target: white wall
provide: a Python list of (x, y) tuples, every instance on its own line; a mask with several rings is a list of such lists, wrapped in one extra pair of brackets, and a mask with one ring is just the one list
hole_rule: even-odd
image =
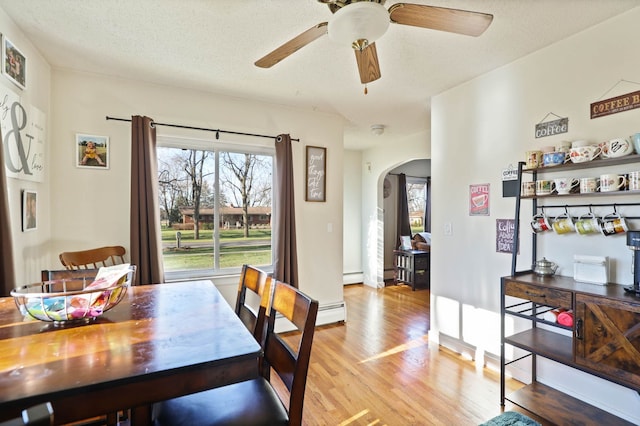
[(344, 202), (343, 221), (344, 225), (343, 246), (344, 261), (343, 262), (344, 284), (360, 283), (363, 281), (362, 254), (361, 244), (362, 238), (361, 218), (362, 206), (362, 174), (361, 170), (362, 156), (362, 151), (344, 150)]
[[(44, 171), (44, 177), (42, 182), (37, 182), (12, 178), (8, 178), (8, 197), (11, 208), (10, 215), (14, 256), (16, 285), (23, 285), (39, 281), (40, 271), (48, 263), (48, 245), (50, 237), (50, 224), (48, 212), (49, 198), (49, 183), (50, 167), (46, 167)], [(19, 96), (21, 104), (26, 108), (30, 105), (43, 112), (47, 118), (45, 134), (51, 135), (52, 118), (50, 108), (50, 67), (31, 43), (0, 8), (0, 26), (3, 36), (9, 39), (24, 55), (27, 59), (26, 65), (26, 88), (22, 90), (9, 81), (4, 75), (0, 75), (0, 83), (3, 93), (12, 92)], [(26, 189), (37, 192), (38, 201), (37, 206), (37, 230), (25, 232), (21, 231), (21, 191)], [(45, 157), (51, 148), (50, 137), (46, 136)], [(2, 111), (11, 114), (4, 109), (11, 105), (5, 105), (3, 94), (2, 105)], [(3, 137), (7, 138), (8, 129), (3, 129)], [(15, 143), (14, 137), (8, 143)]]
[[(546, 145), (554, 145), (563, 140), (589, 139), (596, 142), (640, 132), (640, 109), (591, 120), (589, 114), (590, 102), (640, 90), (638, 83), (621, 83), (608, 92), (621, 79), (639, 82), (640, 59), (636, 29), (640, 16), (640, 7), (627, 13), (439, 95), (432, 102), (432, 158), (433, 228), (431, 326), (433, 339), (463, 352), (468, 350), (472, 355), (499, 354), (499, 329), (500, 277), (509, 274), (511, 257), (495, 251), (496, 219), (514, 217), (514, 198), (502, 198), (501, 171), (524, 160), (525, 151)], [(635, 422), (640, 422), (638, 407), (640, 396), (634, 392), (570, 369), (545, 363), (540, 371), (541, 380)], [(561, 264), (560, 274), (572, 276), (572, 254), (607, 255), (614, 259), (613, 281), (625, 284), (631, 283), (630, 263), (631, 257), (623, 236), (607, 238), (599, 235), (585, 237), (549, 235), (540, 236), (538, 258), (544, 256)], [(490, 183), (490, 216), (470, 217), (468, 211), (469, 184)], [(535, 140), (534, 128), (549, 112), (569, 119), (569, 133)], [(528, 269), (531, 259), (531, 241), (527, 216), (532, 208), (525, 202), (523, 206), (519, 269)], [(598, 198), (592, 202), (630, 202), (630, 197)], [(452, 224), (453, 235), (445, 236), (443, 230), (446, 223)], [(600, 171), (582, 171), (596, 177)], [(637, 230), (640, 222), (632, 225)]]

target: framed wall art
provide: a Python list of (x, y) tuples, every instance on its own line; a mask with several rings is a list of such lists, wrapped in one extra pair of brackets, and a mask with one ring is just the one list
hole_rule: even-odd
[(23, 53), (7, 38), (3, 36), (2, 45), (3, 67), (3, 71), (6, 77), (16, 85), (22, 89), (25, 89), (26, 85), (26, 70), (27, 60)]
[(22, 190), (22, 232), (31, 231), (37, 229), (37, 194), (35, 191), (27, 190)]
[(306, 165), (305, 169), (306, 173), (305, 178), (306, 185), (305, 200), (313, 202), (326, 202), (326, 148), (322, 147), (306, 146)]
[(85, 134), (76, 134), (75, 147), (74, 151), (75, 155), (76, 166), (82, 168), (105, 169), (109, 169), (109, 137)]
[(489, 216), (489, 201), (490, 203), (489, 192), (490, 184), (486, 183), (487, 184), (474, 184), (470, 185), (469, 198), (469, 216)]

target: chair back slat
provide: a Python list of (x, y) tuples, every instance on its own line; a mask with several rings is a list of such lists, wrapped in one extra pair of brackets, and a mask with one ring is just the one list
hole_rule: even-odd
[[(236, 301), (235, 312), (247, 328), (254, 336), (258, 342), (262, 344), (265, 332), (266, 314), (270, 300), (270, 294), (269, 292), (271, 280), (267, 273), (255, 267), (245, 264), (242, 269)], [(247, 291), (250, 291), (256, 295), (260, 302), (257, 312), (247, 302)]]
[(60, 260), (64, 267), (69, 270), (88, 269), (96, 269), (102, 266), (108, 266), (125, 263), (125, 255), (126, 251), (124, 247), (120, 246), (107, 246), (98, 248), (80, 251), (70, 252), (64, 252), (59, 255)]
[[(289, 404), (289, 425), (301, 424), (305, 389), (312, 344), (318, 308), (318, 302), (312, 299), (297, 289), (287, 284), (274, 280), (272, 280), (272, 301), (267, 320), (267, 333), (264, 344), (264, 350), (263, 365), (261, 369), (263, 376), (269, 378), (271, 368), (278, 375), (289, 391), (290, 395)], [(276, 316), (286, 317), (296, 328), (298, 335), (289, 337), (276, 334), (275, 329)]]

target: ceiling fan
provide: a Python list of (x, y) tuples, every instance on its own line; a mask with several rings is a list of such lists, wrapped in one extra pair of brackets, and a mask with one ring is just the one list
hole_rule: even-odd
[(456, 9), (408, 3), (395, 3), (387, 10), (384, 6), (385, 0), (317, 0), (321, 3), (327, 4), (333, 15), (329, 21), (320, 23), (298, 35), (255, 62), (256, 67), (269, 68), (320, 37), (326, 34), (332, 39), (347, 45), (351, 45), (354, 50), (361, 82), (365, 85), (365, 94), (367, 93), (366, 84), (379, 79), (381, 75), (375, 43), (386, 31), (390, 23), (400, 24), (473, 36), (479, 36), (486, 30), (493, 20), (494, 15)]

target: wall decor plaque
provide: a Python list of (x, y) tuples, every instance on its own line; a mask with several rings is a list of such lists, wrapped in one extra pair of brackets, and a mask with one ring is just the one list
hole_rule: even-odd
[(630, 110), (640, 107), (640, 90), (623, 95), (591, 103), (590, 107), (591, 119), (597, 118)]
[(535, 129), (535, 138), (546, 137), (568, 132), (568, 118), (559, 118), (561, 119), (540, 123), (536, 124)]
[(326, 147), (306, 146), (306, 182), (305, 201), (326, 202)]

